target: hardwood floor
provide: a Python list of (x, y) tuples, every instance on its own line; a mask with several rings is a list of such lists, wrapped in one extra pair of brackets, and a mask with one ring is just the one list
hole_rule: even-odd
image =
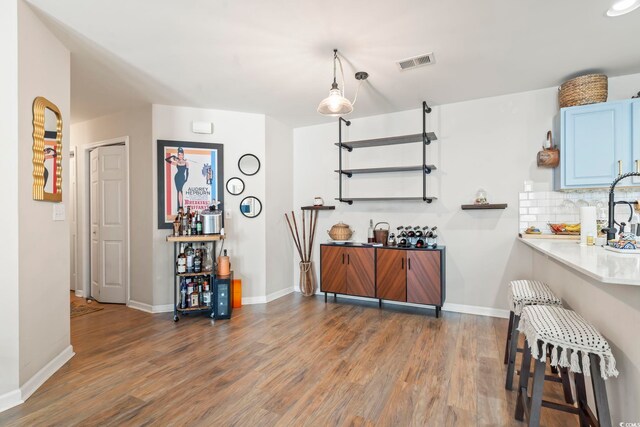
[[(499, 426), (524, 425), (513, 420), (516, 393), (504, 390), (503, 352), (507, 320), (443, 312), (441, 319), (435, 319), (432, 310), (386, 307), (382, 311), (373, 303), (352, 302), (344, 299), (326, 304), (321, 297), (306, 298), (294, 293), (265, 305), (246, 306), (233, 312), (233, 319), (212, 323), (204, 316), (187, 317), (174, 324), (171, 313), (152, 315), (117, 305), (104, 305), (104, 309), (71, 320), (72, 342), (77, 355), (44, 384), (25, 404), (0, 413), (0, 425), (203, 425), (407, 426)], [(576, 417), (543, 408), (542, 426), (578, 425)], [(546, 398), (562, 401), (562, 389), (556, 384), (545, 384)]]

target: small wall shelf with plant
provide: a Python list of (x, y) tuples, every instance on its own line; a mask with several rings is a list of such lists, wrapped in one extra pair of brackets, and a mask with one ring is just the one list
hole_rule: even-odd
[[(339, 149), (339, 169), (334, 171), (339, 174), (339, 196), (336, 200), (350, 205), (354, 202), (375, 201), (421, 201), (429, 203), (438, 198), (431, 196), (427, 196), (426, 178), (432, 171), (437, 169), (435, 165), (427, 163), (426, 147), (433, 141), (437, 140), (435, 133), (426, 131), (426, 115), (431, 112), (431, 108), (423, 101), (422, 105), (423, 133), (346, 142), (342, 140), (342, 124), (350, 126), (351, 122), (341, 117), (339, 119), (339, 142), (335, 144)], [(398, 172), (420, 172), (422, 177), (422, 195), (415, 197), (347, 197), (343, 195), (343, 178), (349, 179), (355, 174), (370, 174), (393, 173)], [(380, 167), (357, 169), (343, 169), (343, 150), (350, 152), (356, 149), (405, 144), (422, 142), (422, 164), (394, 167)]]

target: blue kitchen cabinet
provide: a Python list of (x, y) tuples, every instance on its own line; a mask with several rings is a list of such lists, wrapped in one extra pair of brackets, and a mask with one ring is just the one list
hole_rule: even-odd
[[(560, 136), (560, 166), (555, 170), (554, 184), (555, 190), (562, 190), (588, 188), (607, 188), (620, 173), (630, 172), (636, 168), (636, 159), (640, 161), (640, 143), (637, 139), (640, 132), (640, 103), (625, 100), (564, 108), (560, 111), (555, 134)], [(633, 141), (634, 129), (636, 137)], [(631, 179), (628, 185), (632, 184)]]

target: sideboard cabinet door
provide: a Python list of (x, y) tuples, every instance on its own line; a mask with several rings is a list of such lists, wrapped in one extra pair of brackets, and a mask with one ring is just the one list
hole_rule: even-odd
[(321, 291), (326, 292), (345, 294), (347, 292), (346, 279), (346, 252), (344, 248), (331, 246), (321, 246)]
[(441, 251), (407, 251), (407, 302), (434, 305), (438, 306), (442, 305), (441, 282)]
[(347, 266), (346, 270), (347, 294), (352, 295), (370, 297), (375, 297), (375, 248), (346, 248)]
[(406, 301), (406, 280), (407, 276), (406, 271), (406, 251), (394, 249), (377, 249), (376, 274), (376, 278), (377, 298), (382, 299), (400, 301)]

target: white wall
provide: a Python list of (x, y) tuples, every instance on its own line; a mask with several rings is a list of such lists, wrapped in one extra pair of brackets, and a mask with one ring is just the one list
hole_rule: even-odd
[[(173, 275), (173, 245), (166, 242), (166, 237), (171, 231), (167, 229), (157, 229), (157, 173), (156, 150), (157, 140), (169, 140), (199, 142), (211, 142), (224, 144), (224, 173), (225, 181), (234, 176), (240, 176), (245, 183), (245, 190), (240, 196), (232, 196), (225, 191), (225, 210), (231, 210), (232, 219), (225, 219), (225, 232), (229, 235), (224, 247), (228, 249), (236, 279), (242, 279), (242, 291), (245, 302), (264, 302), (266, 293), (266, 240), (265, 231), (266, 217), (264, 213), (269, 207), (269, 202), (266, 198), (265, 157), (265, 116), (260, 114), (239, 113), (227, 111), (158, 105), (153, 105), (153, 131), (152, 135), (153, 167), (153, 201), (145, 213), (153, 225), (153, 274), (151, 278), (154, 288), (154, 306), (160, 306), (172, 303)], [(240, 156), (246, 153), (256, 154), (263, 166), (255, 176), (245, 176), (240, 173), (237, 166)], [(239, 211), (240, 200), (249, 195), (255, 196), (263, 202), (263, 213), (255, 218), (246, 218)], [(196, 134), (191, 131), (191, 121), (206, 121), (215, 123), (213, 135)]]
[[(18, 248), (19, 242), (18, 217), (18, 185), (4, 185), (3, 198), (3, 220), (8, 224), (3, 233), (3, 243), (0, 248), (0, 301), (6, 302), (0, 313), (0, 373), (0, 411), (18, 402), (20, 398), (18, 390), (19, 384), (19, 325), (16, 320), (19, 316), (19, 290)], [(3, 2), (3, 9), (0, 15), (0, 55), (4, 64), (0, 68), (0, 118), (0, 138), (3, 142), (3, 154), (0, 169), (0, 181), (7, 183), (16, 183), (18, 179), (18, 163), (20, 143), (29, 143), (19, 139), (18, 132), (18, 49), (18, 21), (17, 2), (12, 0)]]
[[(53, 203), (32, 200), (32, 105), (35, 97), (43, 96), (58, 106), (63, 118), (63, 141), (62, 166), (63, 204), (69, 201), (69, 180), (68, 169), (69, 159), (70, 87), (70, 52), (54, 36), (35, 15), (29, 6), (21, 0), (18, 4), (19, 65), (18, 98), (18, 208), (20, 213), (18, 254), (19, 282), (20, 386), (30, 388), (33, 382), (29, 383), (37, 373), (60, 355), (71, 357), (69, 319), (69, 221), (52, 221)], [(16, 180), (9, 180), (9, 186)]]
[[(266, 207), (265, 211), (267, 256), (266, 265), (266, 292), (269, 299), (282, 294), (293, 289), (290, 273), (293, 267), (293, 246), (283, 213), (293, 211), (293, 174), (292, 170), (293, 158), (293, 132), (291, 128), (270, 117), (266, 117), (266, 159), (265, 163), (266, 185)], [(301, 210), (295, 209), (297, 215)]]
[(141, 108), (123, 111), (118, 113), (71, 125), (71, 144), (77, 148), (76, 157), (78, 176), (78, 239), (79, 243), (78, 260), (80, 281), (85, 295), (89, 295), (90, 281), (88, 230), (88, 154), (83, 146), (97, 142), (129, 136), (129, 181), (130, 191), (129, 198), (130, 220), (130, 300), (149, 305), (153, 305), (152, 260), (152, 251), (153, 225), (149, 217), (154, 213), (153, 195), (155, 189), (152, 177), (152, 129), (151, 104)]
[[(336, 204), (336, 211), (320, 212), (318, 243), (327, 240), (326, 230), (341, 220), (355, 228), (355, 240), (365, 240), (369, 220), (390, 222), (394, 229), (399, 225), (438, 225), (440, 243), (447, 246), (447, 303), (503, 310), (507, 308), (506, 285), (510, 280), (532, 275), (531, 257), (515, 239), (518, 228), (518, 195), (527, 179), (540, 184), (535, 187), (542, 190), (552, 189), (552, 170), (536, 168), (536, 155), (543, 143), (557, 111), (557, 88), (541, 90), (438, 106), (428, 117), (427, 130), (435, 131), (439, 139), (429, 147), (428, 161), (439, 168), (428, 177), (428, 193), (440, 198), (431, 204), (412, 202), (356, 202), (351, 206), (334, 201), (338, 194), (338, 149), (333, 144), (338, 140), (338, 127), (336, 119), (327, 124), (294, 129), (294, 206), (309, 204), (316, 195), (322, 196), (327, 204)], [(420, 173), (399, 173), (395, 174), (355, 176), (346, 182), (344, 197), (421, 195)], [(422, 131), (422, 118), (420, 109), (353, 120), (351, 126), (344, 132), (345, 140), (350, 140), (416, 133)], [(370, 148), (344, 152), (344, 168), (421, 164), (421, 144), (409, 144), (392, 147)], [(610, 79), (610, 100), (630, 96), (640, 88), (640, 74)], [(509, 203), (507, 210), (462, 211), (459, 205), (472, 202), (478, 188), (485, 188), (492, 203)], [(298, 273), (294, 266), (293, 276), (295, 281)], [(318, 267), (319, 258), (316, 250), (315, 262)]]

